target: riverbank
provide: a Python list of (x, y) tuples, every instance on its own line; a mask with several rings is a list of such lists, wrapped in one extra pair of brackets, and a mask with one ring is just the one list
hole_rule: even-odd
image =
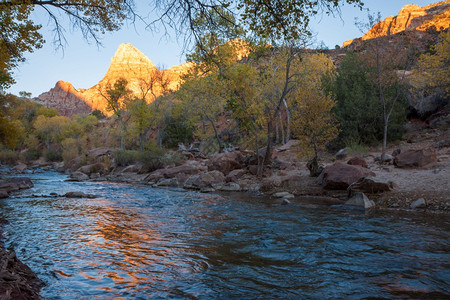
[[(4, 300), (9, 299), (41, 299), (39, 293), (41, 288), (44, 284), (29, 267), (21, 262), (17, 257), (15, 252), (6, 249), (3, 242), (4, 240), (2, 227), (6, 224), (8, 224), (8, 221), (0, 217), (0, 299)], [(0, 180), (0, 197), (5, 198), (9, 197), (9, 194), (24, 189), (30, 188), (34, 185), (29, 178), (23, 177), (17, 177)]]
[(257, 154), (246, 151), (236, 151), (223, 153), (207, 158), (194, 151), (178, 151), (187, 158), (182, 161), (151, 172), (146, 171), (143, 165), (118, 166), (114, 164), (113, 149), (101, 148), (91, 150), (87, 156), (88, 165), (81, 165), (80, 160), (56, 167), (58, 171), (68, 173), (73, 181), (107, 181), (146, 184), (156, 187), (179, 187), (207, 192), (241, 192), (271, 196), (276, 201), (287, 204), (301, 197), (314, 197), (320, 201), (327, 200), (338, 203), (344, 203), (357, 193), (364, 193), (375, 207), (381, 209), (393, 209), (449, 212), (450, 208), (449, 192), (450, 188), (450, 152), (449, 145), (450, 135), (448, 131), (429, 130), (418, 133), (401, 143), (388, 147), (389, 159), (383, 163), (379, 163), (380, 149), (355, 154), (348, 149), (322, 162), (324, 170), (320, 177), (311, 177), (306, 162), (299, 160), (298, 155), (297, 142), (293, 140), (274, 150), (272, 164), (264, 167), (262, 177), (256, 177)]

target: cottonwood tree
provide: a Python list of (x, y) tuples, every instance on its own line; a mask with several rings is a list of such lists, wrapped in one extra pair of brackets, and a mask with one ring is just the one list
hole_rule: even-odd
[(50, 151), (53, 149), (51, 147), (53, 143), (57, 143), (61, 141), (64, 137), (64, 133), (67, 128), (69, 124), (69, 119), (64, 116), (59, 116), (47, 117), (43, 115), (39, 115), (36, 119), (33, 125), (37, 134), (44, 142), (48, 151)]
[(194, 76), (185, 81), (176, 96), (181, 100), (188, 111), (194, 123), (198, 116), (205, 119), (210, 124), (219, 147), (219, 152), (223, 151), (224, 146), (216, 125), (216, 121), (219, 116), (223, 112), (225, 105), (227, 93), (225, 81), (220, 79), (217, 74), (212, 74), (200, 77)]
[(126, 110), (126, 104), (129, 96), (131, 92), (127, 87), (128, 82), (125, 78), (120, 78), (112, 85), (108, 84), (105, 92), (100, 89), (98, 91), (101, 96), (106, 100), (107, 104), (106, 109), (116, 115), (119, 121), (120, 131), (120, 148), (124, 150), (124, 136), (125, 130), (124, 113)]
[(319, 158), (319, 152), (324, 150), (329, 143), (336, 138), (338, 133), (337, 124), (332, 112), (335, 103), (322, 89), (321, 79), (324, 74), (333, 70), (334, 68), (333, 62), (323, 54), (311, 54), (303, 56), (302, 63), (296, 66), (297, 78), (297, 88), (292, 94), (289, 99), (292, 109), (293, 120), (292, 125), (293, 129), (293, 133), (300, 142), (300, 149), (303, 154), (312, 158), (309, 165), (313, 166), (311, 174), (315, 176), (319, 175), (313, 170), (317, 170)]
[(388, 135), (388, 131), (392, 114), (398, 102), (404, 100), (405, 90), (405, 81), (407, 69), (411, 66), (412, 61), (411, 57), (413, 46), (407, 47), (408, 51), (401, 44), (389, 43), (389, 32), (386, 37), (380, 22), (381, 16), (378, 12), (377, 16), (368, 14), (368, 23), (358, 22), (357, 23), (363, 33), (372, 27), (373, 38), (366, 43), (366, 51), (361, 55), (367, 62), (369, 68), (368, 72), (371, 80), (376, 85), (377, 97), (380, 104), (383, 122), (383, 135), (381, 161), (385, 161), (386, 150)]
[(439, 95), (445, 99), (450, 98), (450, 31), (448, 30), (440, 34), (441, 41), (431, 47), (431, 53), (424, 53), (419, 58), (416, 66), (412, 69), (411, 82), (414, 92), (423, 94), (424, 96), (434, 94)]

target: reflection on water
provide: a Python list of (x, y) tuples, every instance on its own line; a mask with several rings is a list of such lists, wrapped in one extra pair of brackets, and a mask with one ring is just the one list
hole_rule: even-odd
[(47, 284), (41, 293), (47, 299), (93, 299), (202, 298), (318, 298), (412, 297), (416, 298), (431, 297), (444, 298), (450, 294), (450, 262), (449, 221), (447, 215), (425, 216), (418, 214), (396, 214), (378, 213), (367, 215), (357, 210), (350, 210), (337, 206), (313, 205), (302, 202), (286, 206), (272, 205), (264, 199), (250, 199), (245, 197), (208, 195), (178, 190), (153, 189), (147, 186), (136, 186), (108, 183), (86, 183), (64, 182), (64, 176), (53, 173), (34, 174), (35, 188), (25, 191), (25, 195), (59, 193), (78, 190), (99, 195), (96, 199), (39, 198), (25, 197), (8, 199), (0, 202), (0, 213), (11, 222), (6, 228), (7, 246), (14, 248), (18, 254)]

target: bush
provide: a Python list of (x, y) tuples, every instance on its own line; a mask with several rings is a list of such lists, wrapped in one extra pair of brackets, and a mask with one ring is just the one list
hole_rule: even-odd
[(59, 162), (63, 160), (61, 153), (56, 151), (55, 151), (50, 150), (45, 153), (45, 157), (48, 161), (55, 162)]
[(23, 153), (23, 155), (24, 159), (28, 162), (39, 159), (41, 155), (42, 154), (40, 150), (36, 149), (29, 149)]
[(0, 161), (2, 164), (9, 165), (15, 165), (19, 159), (19, 157), (18, 153), (11, 150), (4, 150), (0, 151)]
[(126, 166), (135, 164), (139, 163), (143, 164), (145, 168), (149, 171), (153, 171), (164, 167), (163, 160), (162, 160), (164, 153), (164, 149), (153, 149), (150, 151), (145, 151), (141, 152), (133, 150), (116, 150), (113, 154), (115, 161), (118, 166)]
[(73, 159), (79, 155), (77, 142), (75, 139), (71, 138), (66, 138), (68, 139), (63, 140), (61, 144), (63, 149), (62, 155), (64, 162), (67, 162)]

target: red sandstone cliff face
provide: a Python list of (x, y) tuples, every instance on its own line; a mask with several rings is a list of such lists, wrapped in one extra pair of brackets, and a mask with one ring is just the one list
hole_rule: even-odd
[[(32, 100), (36, 102), (48, 107), (55, 107), (62, 115), (87, 114), (96, 109), (100, 110), (106, 115), (111, 115), (111, 112), (106, 110), (107, 102), (102, 95), (106, 95), (106, 90), (116, 82), (120, 78), (125, 78), (128, 82), (128, 87), (136, 97), (141, 97), (143, 89), (148, 88), (148, 83), (158, 70), (151, 60), (136, 48), (130, 44), (121, 44), (118, 48), (103, 79), (99, 83), (88, 89), (75, 89), (70, 83), (59, 80), (55, 87), (48, 92), (45, 92)], [(181, 76), (191, 67), (191, 64), (186, 63), (163, 71), (164, 77), (168, 82), (169, 89), (174, 90), (178, 89)], [(163, 92), (161, 86), (155, 82), (154, 92), (157, 97)], [(150, 92), (146, 98), (147, 102), (154, 101), (154, 96)]]
[(441, 31), (450, 27), (450, 0), (446, 0), (437, 3), (422, 7), (415, 5), (404, 5), (396, 17), (390, 16), (374, 25), (369, 31), (360, 38), (343, 42), (343, 47), (362, 41), (384, 36), (392, 35), (406, 31), (423, 31), (432, 30)]
[(56, 83), (55, 87), (33, 99), (32, 100), (43, 105), (47, 107), (53, 107), (57, 109), (60, 113), (62, 115), (68, 116), (74, 114), (89, 114), (92, 110), (90, 106), (86, 103), (82, 93), (74, 88), (71, 83), (62, 81), (61, 80)]

